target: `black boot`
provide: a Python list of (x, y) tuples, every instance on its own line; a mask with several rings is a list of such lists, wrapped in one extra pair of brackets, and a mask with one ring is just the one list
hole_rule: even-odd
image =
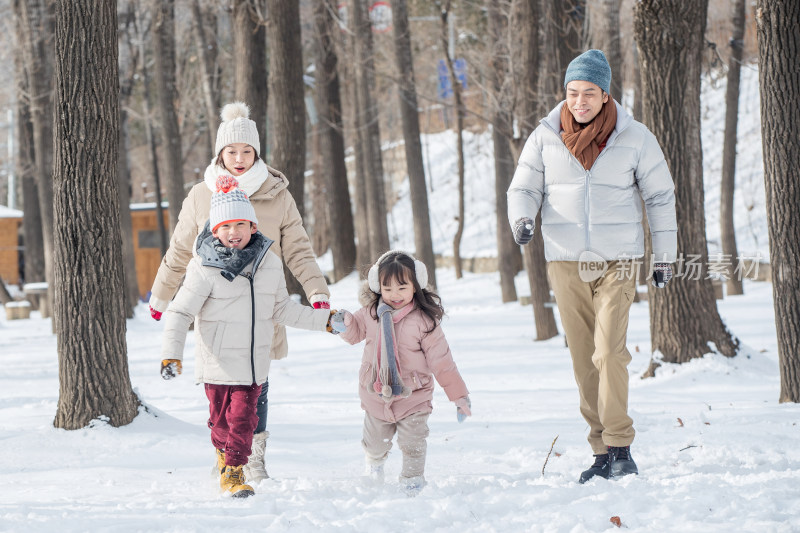
[(582, 484), (595, 476), (599, 476), (608, 479), (609, 475), (609, 454), (601, 454), (599, 455), (595, 455), (595, 462), (590, 468), (582, 473), (578, 482)]
[(618, 478), (630, 474), (638, 474), (638, 470), (630, 452), (630, 446), (618, 447), (608, 446), (609, 468), (609, 478)]

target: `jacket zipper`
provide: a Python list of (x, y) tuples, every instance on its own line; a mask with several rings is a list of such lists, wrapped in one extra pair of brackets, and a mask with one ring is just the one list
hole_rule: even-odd
[(251, 305), (251, 342), (250, 346), (252, 381), (253, 385), (256, 385), (256, 380), (254, 354), (254, 343), (255, 321), (255, 306), (254, 283), (254, 276), (251, 276), (249, 273), (244, 275), (248, 280), (250, 285)]

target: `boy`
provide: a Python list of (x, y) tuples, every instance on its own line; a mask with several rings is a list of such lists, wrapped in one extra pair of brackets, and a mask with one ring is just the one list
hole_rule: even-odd
[(257, 421), (256, 404), (262, 384), (266, 381), (270, 363), (269, 355), (275, 323), (311, 330), (330, 331), (329, 321), (332, 311), (304, 306), (290, 299), (286, 287), (281, 259), (269, 249), (273, 242), (257, 231), (258, 220), (247, 196), (232, 176), (220, 176), (217, 181), (217, 191), (212, 195), (209, 222), (197, 238), (183, 284), (166, 313), (162, 350), (161, 376), (165, 379), (172, 379), (181, 373), (185, 337), (193, 319), (197, 340), (195, 374), (198, 383), (204, 383), (209, 402), (211, 439), (217, 451), (221, 490), (235, 497), (246, 497), (254, 494), (253, 488), (247, 484), (242, 468), (247, 462)]

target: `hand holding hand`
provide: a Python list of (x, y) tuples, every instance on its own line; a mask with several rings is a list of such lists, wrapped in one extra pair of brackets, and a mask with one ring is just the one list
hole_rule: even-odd
[(658, 288), (665, 288), (667, 284), (673, 277), (673, 272), (671, 263), (654, 263), (652, 285)]
[(454, 402), (457, 408), (457, 419), (459, 423), (462, 423), (467, 417), (472, 415), (471, 410), (471, 402), (468, 396), (459, 399)]
[(159, 321), (161, 321), (160, 320), (162, 316), (162, 312), (156, 310), (151, 306), (149, 307), (151, 316), (154, 320)]
[(335, 333), (342, 333), (346, 332), (348, 326), (352, 321), (352, 314), (345, 310), (340, 310), (335, 312), (331, 315), (330, 322), (331, 327)]
[(533, 234), (533, 229), (534, 223), (532, 219), (528, 217), (522, 217), (515, 222), (513, 230), (513, 235), (516, 243), (520, 245), (524, 245), (531, 241)]
[(164, 380), (168, 380), (172, 379), (176, 377), (182, 373), (182, 361), (175, 359), (163, 359), (161, 363), (161, 375)]

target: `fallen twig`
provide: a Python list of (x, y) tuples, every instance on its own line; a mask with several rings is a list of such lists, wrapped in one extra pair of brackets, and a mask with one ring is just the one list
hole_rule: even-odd
[(542, 469), (542, 476), (544, 476), (545, 469), (550, 456), (553, 450), (554, 445), (558, 438), (558, 434), (551, 444), (550, 450), (549, 450)]

